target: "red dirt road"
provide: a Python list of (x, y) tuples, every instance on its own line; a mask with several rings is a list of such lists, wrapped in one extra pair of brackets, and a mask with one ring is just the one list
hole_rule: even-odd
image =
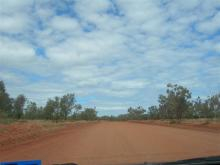
[(156, 161), (166, 161), (206, 156), (220, 155), (220, 134), (218, 133), (206, 132), (160, 126), (126, 122), (99, 122), (91, 124), (87, 124), (83, 126), (73, 127), (70, 129), (60, 132), (55, 135), (46, 137), (28, 144), (8, 150), (0, 151), (0, 161), (8, 161), (32, 159), (41, 159), (45, 165), (46, 164), (73, 162), (84, 165), (122, 164), (133, 164)]

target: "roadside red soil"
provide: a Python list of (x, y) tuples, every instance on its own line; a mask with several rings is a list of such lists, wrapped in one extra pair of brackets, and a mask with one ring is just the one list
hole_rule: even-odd
[(37, 139), (43, 135), (43, 136), (46, 134), (51, 133), (60, 129), (63, 128), (69, 124), (67, 123), (56, 123), (44, 121), (23, 121), (21, 122), (15, 122), (11, 124), (0, 124), (0, 150), (6, 149), (12, 147), (16, 147), (14, 146), (19, 145)]
[(99, 122), (95, 123), (91, 123), (74, 126), (59, 131), (55, 134), (27, 144), (18, 146), (12, 149), (0, 151), (0, 161), (8, 161), (32, 159), (41, 159), (44, 164), (49, 164), (71, 162), (75, 162), (81, 165), (87, 164), (90, 165), (117, 164), (134, 164), (146, 162), (152, 162), (167, 161), (197, 157), (206, 156), (220, 155), (220, 134), (211, 132), (189, 130), (155, 125), (143, 124), (128, 122)]

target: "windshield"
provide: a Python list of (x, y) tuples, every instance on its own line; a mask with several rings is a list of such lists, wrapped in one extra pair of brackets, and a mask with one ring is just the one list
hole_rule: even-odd
[[(220, 156), (220, 1), (214, 0), (119, 0), (0, 0), (0, 163), (13, 162), (5, 165), (21, 165), (14, 162), (32, 161), (36, 160), (42, 164), (55, 164), (74, 163), (79, 165), (132, 164), (173, 162), (188, 159), (204, 160), (199, 158)], [(28, 164), (37, 164), (33, 162)]]

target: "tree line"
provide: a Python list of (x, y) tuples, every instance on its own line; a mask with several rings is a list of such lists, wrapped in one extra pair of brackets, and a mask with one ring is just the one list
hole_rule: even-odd
[(184, 118), (186, 119), (207, 118), (220, 118), (220, 93), (209, 97), (207, 99), (203, 99), (203, 100), (199, 97), (198, 96), (196, 100), (191, 99), (191, 92), (186, 88), (180, 85), (174, 84), (170, 84), (170, 82), (167, 86), (166, 94), (162, 95), (159, 95), (158, 100), (159, 105), (155, 105), (148, 107), (148, 110), (146, 110), (142, 107), (141, 106), (128, 108), (127, 112), (128, 113), (117, 116), (103, 116), (102, 119), (107, 120), (137, 120), (158, 119), (156, 120), (161, 119), (180, 120)]
[(220, 93), (210, 96), (206, 99), (202, 99), (198, 96), (195, 100), (191, 98), (191, 92), (187, 88), (180, 85), (174, 84), (167, 84), (167, 89), (165, 94), (159, 95), (158, 100), (158, 105), (150, 106), (147, 110), (141, 106), (128, 108), (127, 113), (116, 116), (107, 116), (97, 117), (97, 112), (95, 108), (85, 108), (83, 109), (81, 105), (77, 104), (75, 96), (73, 93), (66, 94), (61, 97), (56, 96), (56, 97), (48, 99), (45, 106), (39, 106), (34, 102), (28, 100), (23, 94), (19, 95), (15, 98), (11, 98), (7, 92), (3, 81), (0, 81), (0, 118), (6, 117), (4, 118), (27, 119), (39, 119), (56, 120), (54, 121), (71, 119), (76, 120), (94, 120), (98, 119), (107, 120), (136, 120), (159, 119), (171, 119), (180, 120), (183, 118), (191, 119), (200, 118), (220, 118)]
[(97, 117), (97, 113), (95, 108), (85, 108), (83, 109), (81, 105), (77, 104), (75, 96), (73, 93), (66, 94), (61, 97), (56, 96), (56, 97), (48, 99), (45, 106), (39, 106), (34, 102), (29, 100), (22, 94), (19, 95), (15, 98), (11, 98), (7, 92), (3, 81), (0, 81), (0, 118), (4, 118), (25, 119), (39, 119), (56, 120), (54, 121), (71, 119), (78, 120), (95, 120)]
[(191, 99), (191, 92), (186, 88), (182, 86), (175, 84), (168, 84), (167, 86), (167, 90), (165, 95), (160, 95), (158, 99), (159, 105), (157, 106), (152, 106), (148, 108), (148, 118), (153, 119), (175, 119), (180, 120), (183, 118), (193, 119), (194, 118), (220, 118), (220, 93), (216, 94), (205, 99), (200, 99), (202, 98), (198, 97), (195, 100)]

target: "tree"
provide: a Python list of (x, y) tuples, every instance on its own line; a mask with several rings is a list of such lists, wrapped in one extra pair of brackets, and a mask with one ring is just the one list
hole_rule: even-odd
[(62, 115), (61, 111), (60, 100), (60, 98), (56, 96), (54, 99), (53, 103), (54, 113), (54, 120), (57, 122), (61, 117), (61, 113)]
[(79, 112), (82, 108), (83, 107), (79, 104), (76, 104), (74, 107), (74, 111), (72, 115), (72, 119), (78, 119), (79, 117)]
[(190, 105), (190, 101), (191, 95), (190, 91), (186, 88), (182, 86), (175, 84), (174, 85), (169, 83), (168, 85), (167, 83), (167, 91), (165, 97), (164, 95), (160, 95), (159, 100), (160, 105), (159, 106), (160, 116), (161, 114), (162, 118), (176, 119), (180, 120), (187, 111)]
[(53, 118), (53, 116), (55, 111), (54, 104), (55, 106), (54, 101), (55, 100), (49, 99), (47, 102), (45, 107), (44, 108), (44, 118), (47, 119), (52, 120)]
[(19, 119), (23, 116), (23, 112), (26, 99), (24, 95), (21, 95), (17, 96), (17, 97), (14, 102), (14, 108), (15, 116), (18, 120)]
[(39, 116), (37, 104), (36, 103), (31, 101), (32, 102), (28, 102), (26, 109), (25, 117), (29, 119), (35, 119), (39, 117), (38, 114)]
[(3, 81), (0, 81), (0, 117), (3, 116), (10, 116), (12, 113), (12, 100), (9, 96), (9, 95), (6, 91), (6, 89)]
[(148, 115), (149, 119), (159, 119), (160, 115), (159, 117), (159, 108), (158, 110), (157, 106), (152, 106), (148, 108)]
[(41, 105), (40, 107), (37, 107), (37, 119), (45, 119), (44, 114), (44, 109)]
[(76, 104), (74, 107), (76, 113), (77, 113), (82, 109), (82, 105), (80, 104)]
[(194, 117), (203, 118), (211, 118), (209, 117), (213, 116), (213, 112), (211, 112), (209, 107), (208, 106), (208, 102), (207, 100), (203, 101), (202, 101), (200, 97), (196, 97), (198, 98), (194, 101), (193, 102)]
[(143, 107), (139, 106), (136, 108), (132, 108), (131, 106), (128, 110), (128, 117), (131, 119), (143, 119), (144, 118), (144, 114), (146, 111)]
[(93, 120), (97, 119), (97, 113), (95, 109), (93, 108), (85, 108), (85, 110), (81, 112), (80, 117), (80, 119), (87, 120)]
[(190, 104), (191, 92), (186, 88), (182, 86), (176, 85), (178, 84), (172, 85), (173, 84), (168, 84), (167, 87), (168, 87), (167, 92), (168, 97), (170, 106), (168, 107), (171, 109), (174, 111), (175, 111), (175, 115), (176, 119), (180, 120), (183, 116), (183, 115), (187, 110), (188, 109)]
[(215, 118), (220, 116), (220, 94), (215, 94), (217, 95), (213, 95), (213, 96), (208, 98), (207, 102), (208, 108), (210, 113), (212, 113), (212, 116), (210, 117), (215, 117)]
[(173, 114), (171, 110), (170, 111), (169, 106), (168, 97), (163, 95), (159, 95), (158, 103), (159, 101), (158, 117), (162, 119), (166, 119), (171, 118), (169, 119), (173, 118)]
[(48, 100), (44, 109), (44, 115), (45, 119), (55, 120), (57, 122), (61, 117), (60, 99), (60, 98), (56, 96), (54, 99), (50, 99)]
[(117, 117), (118, 119), (119, 120), (125, 121), (129, 119), (129, 118), (128, 114), (121, 114)]
[(194, 106), (192, 101), (191, 101), (187, 109), (184, 113), (184, 114), (183, 118), (192, 119), (197, 119), (199, 117), (197, 112), (195, 111)]
[(60, 104), (61, 112), (62, 117), (66, 120), (68, 115), (72, 112), (71, 111), (74, 107), (76, 101), (75, 99), (75, 95), (73, 94), (68, 94), (64, 95), (60, 100)]

